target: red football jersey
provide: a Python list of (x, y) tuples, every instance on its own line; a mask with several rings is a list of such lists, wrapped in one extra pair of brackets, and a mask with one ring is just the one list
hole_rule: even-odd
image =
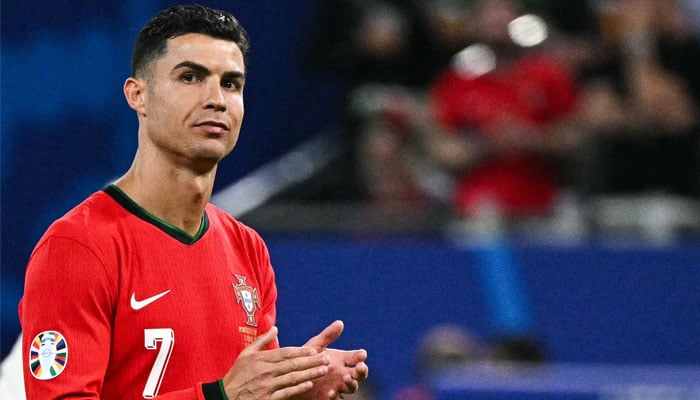
[(147, 213), (113, 185), (94, 194), (53, 224), (39, 241), (30, 258), (26, 275), (25, 290), (19, 309), (22, 328), (27, 398), (45, 400), (64, 396), (99, 399), (206, 399), (218, 397), (220, 393), (210, 396), (212, 385), (202, 385), (223, 377), (246, 346), (275, 324), (277, 291), (267, 248), (258, 234), (213, 205), (208, 205), (198, 234), (193, 237)]

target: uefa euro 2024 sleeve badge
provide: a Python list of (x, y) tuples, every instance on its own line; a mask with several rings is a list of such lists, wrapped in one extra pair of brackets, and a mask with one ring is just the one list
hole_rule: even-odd
[(32, 375), (39, 380), (47, 380), (55, 378), (62, 373), (66, 366), (68, 355), (68, 349), (66, 341), (62, 334), (56, 331), (49, 330), (39, 333), (33, 340), (30, 348), (29, 357), (29, 367)]
[(246, 282), (247, 277), (233, 274), (238, 279), (238, 284), (233, 284), (236, 296), (237, 304), (241, 304), (247, 316), (246, 325), (254, 327), (258, 326), (255, 320), (255, 313), (260, 307), (260, 303), (257, 289), (247, 285)]

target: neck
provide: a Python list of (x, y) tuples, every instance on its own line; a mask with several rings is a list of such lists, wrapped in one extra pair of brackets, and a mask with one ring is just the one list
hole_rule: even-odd
[(138, 153), (131, 167), (124, 176), (114, 183), (142, 208), (157, 217), (173, 225), (194, 236), (199, 231), (203, 214), (210, 199), (213, 187), (216, 167), (204, 173), (196, 172), (186, 168), (178, 168), (171, 165), (161, 165), (149, 163), (141, 158)]

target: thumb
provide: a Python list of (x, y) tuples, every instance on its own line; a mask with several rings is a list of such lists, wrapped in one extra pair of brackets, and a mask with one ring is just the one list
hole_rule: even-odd
[(317, 335), (311, 338), (305, 345), (305, 347), (313, 347), (319, 349), (326, 349), (329, 345), (340, 337), (344, 329), (344, 324), (341, 320), (337, 320), (332, 323), (321, 332)]
[(277, 339), (278, 330), (276, 326), (274, 326), (257, 338), (248, 346), (241, 352), (251, 353), (265, 350), (270, 344), (274, 343)]

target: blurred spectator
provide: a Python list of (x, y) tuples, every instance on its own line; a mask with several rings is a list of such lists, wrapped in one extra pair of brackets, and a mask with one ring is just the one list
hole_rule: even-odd
[(595, 9), (589, 1), (564, 2), (551, 0), (544, 3), (542, 7), (544, 13), (548, 18), (550, 29), (548, 40), (544, 44), (546, 51), (564, 65), (575, 77), (579, 81), (585, 77), (590, 67), (600, 57), (601, 45), (598, 20)]
[(345, 107), (339, 119), (340, 144), (346, 151), (346, 156), (333, 170), (347, 172), (339, 175), (330, 174), (331, 186), (335, 186), (336, 198), (369, 200), (374, 204), (397, 206), (423, 205), (425, 201), (416, 172), (415, 160), (421, 156), (412, 145), (412, 135), (408, 117), (437, 73), (448, 63), (451, 57), (471, 40), (467, 19), (470, 0), (432, 0), (427, 2), (404, 0), (334, 0), (319, 2), (304, 61), (314, 68), (337, 78), (346, 85)]
[(417, 67), (418, 87), (427, 88), (435, 78), (449, 63), (452, 57), (473, 41), (473, 30), (469, 21), (473, 0), (429, 0), (424, 2), (420, 14), (423, 21), (424, 42), (419, 48), (413, 63)]
[(698, 131), (700, 95), (700, 77), (695, 70), (700, 62), (700, 42), (691, 19), (692, 14), (681, 0), (658, 1), (648, 0), (605, 0), (598, 2), (597, 10), (605, 52), (600, 55), (599, 62), (586, 78), (583, 91), (582, 114), (590, 131), (596, 133), (594, 145), (593, 172), (588, 186), (593, 193), (636, 194), (655, 191), (686, 196), (697, 196), (700, 192), (700, 152)]
[(485, 354), (483, 346), (475, 336), (467, 330), (457, 325), (449, 324), (442, 324), (433, 327), (425, 333), (421, 339), (420, 347), (418, 353), (417, 369), (422, 374), (429, 375), (444, 368), (459, 366), (482, 359)]
[(532, 338), (518, 337), (498, 337), (491, 343), (483, 342), (467, 329), (455, 324), (439, 324), (431, 328), (422, 335), (417, 353), (414, 382), (397, 390), (393, 398), (397, 400), (436, 400), (430, 386), (432, 381), (443, 373), (447, 373), (474, 365), (488, 365), (494, 368), (498, 368), (515, 363), (519, 364), (533, 362), (541, 362), (545, 360), (544, 354), (541, 344)]
[(412, 206), (425, 204), (416, 171), (419, 167), (421, 155), (413, 145), (413, 134), (408, 115), (415, 106), (413, 93), (402, 87), (387, 87), (366, 85), (354, 92), (349, 110), (354, 117), (355, 124), (346, 126), (351, 129), (354, 141), (353, 146), (358, 183), (361, 189), (363, 199), (368, 200), (379, 206)]
[(415, 83), (412, 60), (418, 40), (418, 3), (410, 0), (327, 0), (318, 2), (309, 32), (309, 41), (306, 46), (304, 61), (319, 71), (326, 72), (341, 78), (352, 88), (367, 82), (406, 84)]
[(343, 105), (338, 120), (338, 145), (343, 155), (311, 183), (300, 189), (294, 195), (303, 199), (341, 201), (362, 199), (367, 196), (363, 187), (357, 152), (358, 139), (366, 117), (375, 115), (377, 110), (371, 105), (363, 105), (358, 109), (350, 109), (352, 104), (369, 100), (358, 98), (369, 91), (356, 91), (366, 84), (397, 85), (408, 85), (416, 81), (413, 54), (419, 41), (417, 37), (418, 11), (417, 2), (396, 0), (329, 0), (317, 2), (308, 32), (308, 39), (302, 54), (302, 65), (314, 74), (323, 76), (338, 84)]
[(433, 376), (448, 369), (452, 369), (467, 365), (468, 363), (481, 361), (487, 353), (484, 347), (474, 335), (466, 329), (458, 325), (452, 324), (442, 324), (432, 327), (422, 335), (416, 355), (414, 383), (398, 389), (393, 398), (397, 400), (436, 400), (429, 386)]
[(470, 25), (466, 22), (474, 0), (328, 0), (318, 2), (309, 32), (309, 40), (305, 47), (304, 62), (316, 70), (341, 79), (352, 89), (367, 83), (396, 84), (415, 89), (426, 88), (435, 76), (449, 61), (452, 56), (471, 41)]
[(517, 3), (509, 0), (479, 0), (472, 14), (472, 22), (478, 42), (461, 52), (448, 70), (440, 75), (431, 90), (431, 111), (437, 120), (436, 136), (428, 139), (427, 145), (432, 155), (450, 169), (458, 178), (452, 205), (459, 216), (475, 217), (487, 210), (509, 218), (547, 215), (556, 203), (562, 186), (556, 162), (579, 144), (578, 131), (573, 126), (578, 97), (576, 81), (572, 73), (537, 45), (546, 40), (547, 30), (540, 19), (528, 17), (516, 31), (511, 22), (523, 14)]

